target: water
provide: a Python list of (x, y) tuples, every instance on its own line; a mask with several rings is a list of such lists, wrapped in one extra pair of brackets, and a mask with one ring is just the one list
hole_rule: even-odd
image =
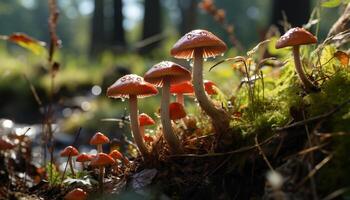
[(206, 58), (204, 58), (205, 63), (208, 59)]

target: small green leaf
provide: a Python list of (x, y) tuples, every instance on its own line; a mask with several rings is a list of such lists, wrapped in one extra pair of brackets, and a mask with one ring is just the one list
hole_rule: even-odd
[(343, 2), (340, 0), (330, 0), (322, 2), (321, 6), (324, 7), (329, 8), (333, 8), (338, 6)]

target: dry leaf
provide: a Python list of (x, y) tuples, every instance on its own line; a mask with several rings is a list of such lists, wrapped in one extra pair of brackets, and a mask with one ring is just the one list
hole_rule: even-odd
[(346, 53), (342, 51), (337, 51), (334, 53), (334, 57), (338, 59), (341, 63), (342, 65), (347, 66), (348, 66), (349, 62), (349, 55)]
[(14, 33), (10, 35), (9, 35), (7, 39), (8, 40), (19, 45), (20, 46), (27, 49), (31, 51), (35, 54), (38, 55), (43, 53), (44, 51), (45, 53), (45, 42), (40, 41), (33, 38), (25, 34), (21, 33)]

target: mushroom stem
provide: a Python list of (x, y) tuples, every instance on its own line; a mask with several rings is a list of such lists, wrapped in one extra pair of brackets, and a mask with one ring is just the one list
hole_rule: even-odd
[(82, 162), (82, 170), (86, 169), (85, 168), (85, 162)]
[(180, 94), (177, 94), (176, 98), (176, 102), (177, 102), (183, 105), (184, 107), (184, 95), (182, 93), (178, 93)]
[(137, 96), (135, 95), (130, 95), (129, 98), (130, 119), (132, 132), (133, 137), (138, 148), (142, 156), (145, 157), (149, 154), (147, 147), (146, 147), (142, 136), (140, 132), (138, 116), (137, 103)]
[(142, 137), (142, 139), (145, 135), (145, 127), (143, 126), (139, 126), (140, 133)]
[(72, 162), (72, 159), (70, 155), (68, 158), (68, 160), (71, 170), (72, 175), (75, 177), (75, 174)]
[(200, 106), (212, 120), (215, 131), (219, 136), (218, 139), (220, 139), (220, 136), (226, 132), (229, 127), (229, 116), (224, 110), (220, 108), (216, 108), (215, 106), (208, 97), (205, 91), (203, 81), (203, 49), (199, 48), (198, 48), (194, 50), (194, 57), (193, 74), (193, 78), (192, 82), (194, 87), (194, 92)]
[(169, 114), (170, 94), (170, 81), (169, 81), (165, 79), (167, 78), (163, 79), (162, 95), (161, 106), (161, 121), (163, 130), (163, 134), (164, 138), (169, 146), (171, 151), (174, 153), (182, 153), (183, 151), (179, 140), (173, 131)]
[(104, 168), (105, 167), (101, 166), (99, 168), (99, 182), (100, 192), (103, 193), (103, 184), (104, 172)]
[(303, 68), (301, 63), (299, 50), (300, 46), (298, 44), (297, 46), (293, 46), (293, 52), (295, 67), (297, 73), (306, 91), (306, 92), (317, 91), (317, 87), (313, 84), (311, 80), (309, 80), (309, 79), (304, 72)]
[(97, 147), (98, 153), (102, 153), (103, 152), (102, 145), (103, 144), (98, 144)]

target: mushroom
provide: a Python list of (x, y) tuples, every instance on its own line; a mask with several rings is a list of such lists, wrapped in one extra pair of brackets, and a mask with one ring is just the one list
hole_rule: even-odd
[(114, 98), (129, 98), (130, 116), (131, 127), (133, 136), (136, 144), (143, 157), (144, 157), (150, 154), (145, 144), (142, 136), (140, 132), (138, 116), (137, 103), (137, 98), (139, 98), (156, 95), (158, 92), (154, 85), (145, 81), (142, 77), (134, 74), (130, 74), (124, 76), (119, 79), (112, 85), (107, 89), (107, 96)]
[(84, 171), (85, 167), (85, 162), (90, 162), (92, 158), (89, 154), (83, 153), (79, 155), (78, 155), (76, 159), (76, 162), (81, 162), (82, 164), (82, 168)]
[(155, 140), (154, 139), (150, 134), (145, 134), (144, 136), (144, 140), (145, 142), (150, 144), (151, 143)]
[(67, 146), (64, 150), (61, 151), (60, 156), (63, 157), (68, 157), (68, 161), (71, 171), (72, 175), (75, 176), (75, 174), (72, 162), (72, 157), (77, 156), (79, 153), (77, 149), (75, 147), (71, 146)]
[(0, 138), (0, 151), (4, 151), (9, 150), (15, 147), (14, 146), (12, 143), (11, 143), (5, 140)]
[(173, 153), (182, 153), (182, 148), (179, 140), (172, 130), (171, 123), (169, 116), (170, 91), (170, 84), (177, 84), (182, 82), (191, 80), (191, 73), (185, 68), (180, 65), (173, 62), (167, 61), (163, 61), (153, 66), (150, 70), (148, 70), (144, 76), (144, 79), (149, 82), (154, 84), (159, 87), (162, 87), (161, 115), (161, 120), (163, 131), (164, 138)]
[(96, 145), (97, 147), (98, 153), (104, 152), (103, 151), (102, 145), (105, 144), (109, 143), (109, 138), (102, 133), (101, 132), (97, 132), (90, 140), (90, 145)]
[(213, 81), (208, 80), (204, 80), (204, 86), (205, 90), (208, 95), (213, 95), (217, 94), (217, 91), (213, 88), (217, 86), (216, 85)]
[(192, 74), (193, 78), (192, 81), (194, 88), (194, 92), (200, 106), (207, 114), (211, 119), (213, 123), (214, 128), (219, 137), (216, 139), (220, 139), (221, 134), (225, 133), (229, 128), (229, 115), (224, 109), (215, 107), (205, 92), (203, 82), (203, 58), (214, 57), (223, 53), (228, 49), (225, 43), (209, 31), (203, 30), (193, 30), (185, 35), (177, 41), (171, 50), (171, 55), (176, 58), (185, 59), (189, 59), (193, 58), (193, 63)]
[(185, 117), (186, 117), (186, 113), (184, 107), (181, 103), (175, 102), (174, 102), (169, 105), (169, 113), (170, 119), (174, 121), (177, 120), (181, 119)]
[(80, 188), (75, 188), (75, 189), (69, 192), (64, 196), (64, 200), (86, 200), (88, 196), (86, 192), (82, 189)]
[(145, 126), (155, 125), (155, 121), (149, 116), (145, 113), (141, 113), (138, 118), (139, 119), (140, 131), (143, 138), (145, 135)]
[(103, 189), (103, 185), (104, 171), (104, 167), (110, 165), (114, 164), (115, 162), (113, 158), (107, 154), (103, 153), (98, 153), (95, 158), (91, 161), (90, 165), (94, 167), (99, 167), (99, 184), (100, 190), (102, 193)]
[(170, 93), (172, 94), (176, 94), (176, 101), (181, 104), (184, 105), (184, 95), (187, 94), (193, 94), (194, 92), (193, 86), (191, 82), (190, 81), (186, 81), (179, 84), (171, 85), (170, 89)]
[(124, 164), (128, 164), (129, 162), (128, 158), (125, 157), (122, 153), (117, 150), (114, 150), (110, 152), (109, 155), (110, 156), (115, 160), (119, 160), (123, 161)]
[(291, 46), (293, 50), (293, 54), (294, 58), (295, 68), (298, 75), (306, 92), (317, 91), (318, 89), (316, 85), (307, 77), (303, 70), (302, 64), (300, 60), (300, 55), (299, 51), (300, 45), (310, 44), (317, 43), (317, 38), (303, 28), (296, 27), (288, 30), (284, 35), (280, 37), (275, 46), (276, 48), (277, 49)]

